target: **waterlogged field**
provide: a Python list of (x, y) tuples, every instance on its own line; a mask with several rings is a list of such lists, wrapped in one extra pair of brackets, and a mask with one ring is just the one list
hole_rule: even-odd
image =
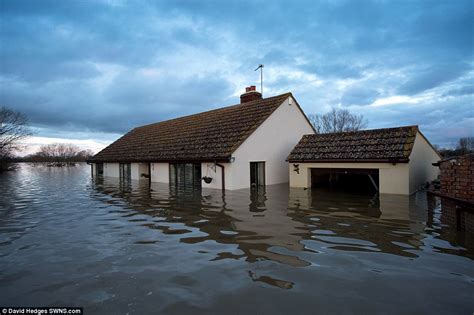
[(474, 243), (472, 235), (455, 232), (441, 224), (439, 210), (428, 214), (424, 194), (411, 197), (382, 196), (378, 198), (289, 188), (285, 185), (268, 186), (265, 192), (204, 190), (199, 192), (172, 190), (166, 185), (133, 182), (126, 186), (113, 179), (91, 179), (89, 166), (52, 169), (22, 165), (19, 171), (0, 175), (0, 305), (17, 306), (83, 306), (86, 314), (203, 313), (239, 313), (296, 314), (337, 313), (420, 314), (425, 313), (448, 314), (471, 314), (474, 310)]

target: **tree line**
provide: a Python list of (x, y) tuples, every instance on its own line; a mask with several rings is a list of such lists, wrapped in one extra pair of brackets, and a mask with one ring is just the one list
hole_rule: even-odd
[(442, 156), (446, 158), (451, 157), (463, 155), (471, 153), (474, 153), (474, 137), (463, 137), (458, 140), (458, 142), (454, 149), (450, 148), (442, 148), (438, 146), (435, 145), (435, 147)]
[(93, 155), (92, 150), (84, 150), (73, 144), (61, 143), (49, 144), (41, 146), (37, 152), (24, 157), (15, 156), (15, 153), (21, 151), (24, 147), (21, 142), (26, 138), (32, 135), (32, 131), (28, 125), (28, 119), (25, 114), (2, 106), (0, 109), (0, 172), (15, 169), (16, 162), (39, 162), (44, 163), (49, 166), (71, 166), (78, 162), (82, 162)]
[(77, 145), (65, 143), (55, 143), (53, 144), (42, 145), (39, 150), (35, 153), (26, 156), (21, 158), (17, 158), (16, 161), (27, 162), (38, 162), (45, 163), (49, 166), (72, 166), (79, 162), (84, 162), (90, 157), (94, 155), (93, 150), (81, 150)]

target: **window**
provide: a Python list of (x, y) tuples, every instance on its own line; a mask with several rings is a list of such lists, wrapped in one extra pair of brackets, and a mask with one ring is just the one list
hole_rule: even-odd
[(265, 162), (250, 162), (250, 175), (251, 187), (260, 187), (265, 186)]
[(201, 164), (197, 163), (170, 163), (169, 168), (170, 166), (170, 185), (185, 188), (201, 188)]
[(103, 163), (97, 163), (96, 166), (96, 176), (102, 176), (104, 172), (103, 169), (104, 171), (104, 167)]
[(131, 164), (129, 163), (120, 163), (119, 166), (119, 175), (121, 180), (126, 181), (130, 181), (131, 179)]

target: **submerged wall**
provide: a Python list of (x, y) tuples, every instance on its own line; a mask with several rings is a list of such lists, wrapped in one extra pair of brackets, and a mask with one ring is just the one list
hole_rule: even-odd
[(119, 178), (120, 173), (119, 170), (119, 163), (104, 163), (104, 176), (109, 177), (114, 177)]
[[(212, 179), (211, 183), (208, 184), (202, 181), (202, 188), (222, 189), (222, 172), (223, 172), (222, 168), (218, 166), (213, 163), (201, 163), (201, 174), (204, 178), (204, 176), (211, 177)], [(228, 189), (231, 182), (231, 163), (218, 163), (224, 167), (225, 183), (226, 189)]]
[(152, 182), (165, 183), (169, 183), (169, 163), (151, 163), (151, 180)]

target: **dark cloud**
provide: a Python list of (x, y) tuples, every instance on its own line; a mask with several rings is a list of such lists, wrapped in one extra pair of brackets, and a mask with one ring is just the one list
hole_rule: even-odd
[(442, 95), (444, 96), (454, 96), (473, 95), (474, 93), (474, 85), (469, 85), (471, 86), (465, 86), (458, 88), (450, 90), (447, 92)]
[(339, 79), (354, 78), (359, 78), (363, 75), (363, 71), (368, 67), (364, 67), (353, 65), (349, 62), (339, 62), (335, 63), (323, 62), (320, 64), (313, 64), (301, 66), (300, 69), (310, 72), (322, 77), (330, 79), (334, 79), (341, 78)]
[(361, 112), (370, 120), (372, 128), (378, 127), (406, 125), (418, 125), (424, 134), (435, 144), (442, 146), (450, 146), (458, 141), (459, 137), (472, 136), (474, 133), (474, 108), (472, 105), (474, 101), (473, 96), (469, 100), (451, 99), (440, 99), (433, 102), (429, 102), (416, 104), (399, 104), (399, 106), (390, 106), (383, 108), (363, 110)]
[[(440, 118), (448, 127), (454, 117), (467, 119), (472, 118), (472, 76), (474, 13), (474, 2), (469, 1), (319, 1), (144, 1), (139, 4), (120, 0), (100, 1), (2, 0), (0, 4), (0, 84), (0, 103), (26, 112), (35, 126), (40, 126), (44, 135), (47, 129), (68, 131), (68, 136), (81, 132), (122, 133), (135, 126), (238, 102), (237, 90), (248, 84), (258, 82), (258, 74), (252, 70), (259, 63), (265, 63), (267, 92), (293, 90), (306, 110), (316, 112), (335, 104), (351, 107), (371, 104), (379, 98), (402, 94), (410, 96), (431, 92), (435, 95), (419, 108), (410, 103), (363, 110), (370, 116), (373, 126), (382, 122), (387, 125), (413, 122), (429, 126), (439, 126)], [(441, 141), (444, 135), (433, 130), (432, 135)], [(437, 122), (431, 113), (438, 113)]]
[(461, 63), (456, 63), (430, 66), (428, 69), (418, 69), (412, 73), (412, 77), (405, 83), (400, 86), (398, 90), (401, 94), (413, 95), (438, 86), (446, 82), (452, 81), (469, 71), (471, 67), (466, 63), (459, 62)]
[(354, 86), (350, 88), (345, 91), (341, 98), (341, 103), (343, 106), (358, 105), (368, 105), (375, 101), (379, 95), (378, 91), (363, 85), (358, 86)]
[[(168, 77), (156, 80), (142, 78), (125, 73), (114, 80), (108, 88), (100, 92), (92, 85), (82, 84), (72, 81), (56, 82), (41, 89), (29, 89), (25, 86), (17, 86), (12, 82), (2, 82), (5, 89), (0, 98), (0, 102), (27, 113), (32, 124), (41, 127), (63, 128), (68, 130), (104, 132), (111, 133), (123, 133), (134, 127), (141, 125), (207, 110), (213, 109), (216, 104), (222, 105), (222, 99), (231, 92), (225, 80), (192, 78), (186, 80), (174, 77)], [(69, 91), (65, 95), (62, 91)]]

